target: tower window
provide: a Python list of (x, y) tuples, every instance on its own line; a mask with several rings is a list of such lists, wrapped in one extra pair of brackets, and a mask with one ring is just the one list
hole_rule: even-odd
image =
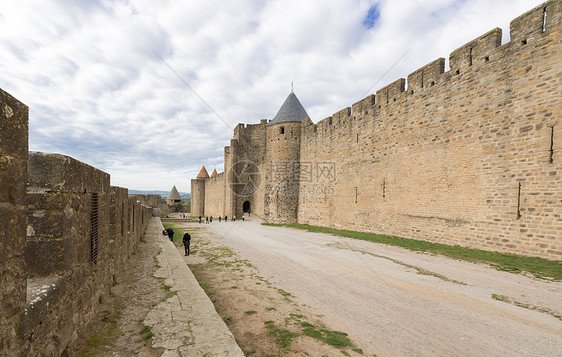
[(280, 127), (280, 134), (284, 134), (284, 127)]

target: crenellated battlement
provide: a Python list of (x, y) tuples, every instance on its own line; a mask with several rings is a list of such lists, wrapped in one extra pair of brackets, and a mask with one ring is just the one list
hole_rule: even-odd
[[(479, 71), (484, 66), (500, 71), (512, 67), (512, 62), (508, 58), (517, 59), (524, 53), (529, 52), (531, 47), (535, 50), (539, 50), (548, 42), (556, 42), (556, 37), (548, 37), (554, 32), (559, 34), (562, 21), (562, 5), (560, 0), (551, 0), (540, 5), (511, 21), (510, 26), (511, 41), (501, 46), (502, 32), (501, 28), (496, 28), (470, 41), (451, 52), (449, 58), (449, 70), (445, 72), (445, 58), (439, 58), (419, 68), (407, 76), (407, 80), (400, 78), (376, 91), (376, 95), (370, 95), (353, 104), (351, 108), (345, 108), (321, 120), (312, 127), (306, 122), (305, 136), (304, 140), (318, 140), (315, 136), (320, 135), (331, 140), (335, 137), (340, 136), (339, 130), (349, 131), (348, 127), (339, 123), (347, 116), (351, 116), (357, 124), (369, 119), (381, 124), (380, 116), (389, 117), (386, 113), (390, 113), (391, 120), (400, 120), (392, 113), (398, 107), (408, 107), (419, 100), (418, 95), (428, 96), (435, 95), (442, 96), (446, 100), (453, 86), (457, 85), (468, 76), (480, 76), (484, 80), (491, 70)], [(543, 39), (538, 46), (531, 42)], [(327, 136), (327, 131), (333, 135)], [(468, 73), (474, 71), (478, 73)]]

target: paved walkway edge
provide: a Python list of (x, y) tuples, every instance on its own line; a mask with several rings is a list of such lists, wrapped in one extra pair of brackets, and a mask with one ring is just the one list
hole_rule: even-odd
[(152, 328), (152, 346), (156, 348), (164, 348), (163, 356), (221, 356), (245, 356), (237, 344), (231, 332), (216, 311), (214, 306), (197, 281), (175, 246), (167, 237), (162, 235), (163, 226), (159, 217), (153, 217), (149, 223), (145, 236), (146, 241), (156, 242), (160, 248), (160, 252), (155, 259), (160, 267), (155, 273), (155, 277), (164, 279), (164, 283), (170, 290), (170, 296), (164, 301), (158, 304), (150, 311), (145, 319), (144, 324)]

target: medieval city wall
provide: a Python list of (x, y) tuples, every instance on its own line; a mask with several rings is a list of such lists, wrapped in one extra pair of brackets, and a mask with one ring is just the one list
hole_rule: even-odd
[(495, 29), (455, 50), (449, 57), (450, 71), (444, 72), (444, 59), (437, 59), (409, 75), (408, 80), (400, 79), (358, 102), (315, 124), (305, 121), (302, 125), (298, 222), (331, 227), (367, 231), (470, 247), (558, 259), (562, 258), (562, 186), (560, 153), (562, 149), (562, 110), (559, 102), (562, 97), (561, 1), (550, 1), (511, 21), (510, 42), (501, 46), (501, 29)]
[(212, 177), (205, 179), (205, 213), (204, 215), (216, 217), (218, 219), (218, 215), (224, 216), (225, 212), (225, 199), (226, 201), (225, 188), (226, 183), (225, 180), (225, 174), (224, 172)]
[(8, 219), (2, 225), (7, 230), (0, 232), (0, 289), (2, 301), (0, 320), (0, 356), (38, 355), (59, 355), (65, 351), (72, 351), (85, 324), (98, 312), (100, 304), (113, 284), (118, 281), (124, 265), (140, 238), (152, 214), (152, 208), (144, 204), (154, 198), (129, 197), (127, 189), (111, 186), (108, 174), (64, 155), (33, 152), (27, 153), (27, 107), (0, 89), (0, 106), (2, 110), (0, 137), (0, 164), (4, 165), (1, 171), (0, 199), (1, 219)]

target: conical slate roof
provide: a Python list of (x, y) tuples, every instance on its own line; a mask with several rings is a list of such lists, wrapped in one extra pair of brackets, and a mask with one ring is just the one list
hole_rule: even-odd
[(206, 171), (205, 166), (203, 166), (196, 178), (209, 178), (209, 176), (207, 170)]
[(211, 175), (211, 177), (217, 176), (218, 174), (216, 170), (217, 169), (214, 169)]
[(180, 196), (178, 191), (175, 185), (174, 185), (172, 189), (169, 194), (167, 199), (170, 200), (180, 200), (181, 202), (181, 196)]
[(283, 122), (300, 122), (309, 117), (309, 116), (300, 102), (294, 93), (295, 92), (291, 92), (284, 102), (276, 115), (268, 124), (269, 125), (275, 124)]

